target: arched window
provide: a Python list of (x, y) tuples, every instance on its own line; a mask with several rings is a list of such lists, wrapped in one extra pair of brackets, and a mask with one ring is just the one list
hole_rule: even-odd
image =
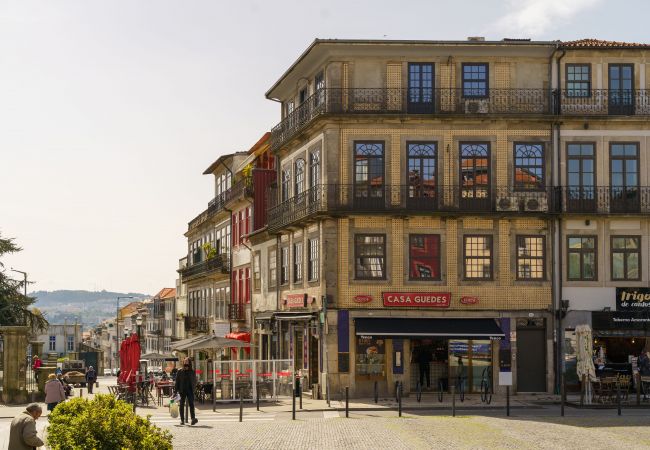
[(384, 142), (356, 142), (355, 147), (354, 178), (356, 198), (383, 198), (384, 180)]
[(297, 159), (295, 163), (295, 171), (294, 175), (295, 183), (294, 195), (299, 195), (304, 192), (305, 188), (305, 159)]
[(290, 196), (290, 192), (291, 186), (290, 182), (291, 178), (290, 168), (288, 167), (282, 170), (281, 187), (281, 198), (283, 202), (288, 200)]
[(544, 146), (540, 143), (535, 144), (516, 144), (514, 152), (514, 185), (516, 189), (527, 190), (538, 190), (544, 188)]
[(409, 198), (430, 197), (434, 197), (436, 192), (437, 158), (437, 150), (435, 142), (423, 142), (419, 143), (409, 143), (407, 147), (407, 177), (409, 189)]

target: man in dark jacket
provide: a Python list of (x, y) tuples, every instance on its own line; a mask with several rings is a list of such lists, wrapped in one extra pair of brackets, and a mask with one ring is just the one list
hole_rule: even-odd
[(184, 417), (185, 411), (184, 412), (185, 401), (189, 401), (189, 406), (192, 426), (199, 421), (195, 418), (194, 393), (197, 384), (197, 380), (195, 372), (191, 365), (191, 362), (189, 358), (185, 358), (182, 369), (177, 372), (175, 383), (175, 390), (180, 396), (180, 403), (179, 405), (181, 421), (181, 425), (185, 424), (187, 418)]
[(86, 379), (88, 389), (88, 393), (91, 394), (93, 393), (93, 388), (97, 378), (97, 376), (93, 366), (89, 366), (88, 370), (85, 377)]

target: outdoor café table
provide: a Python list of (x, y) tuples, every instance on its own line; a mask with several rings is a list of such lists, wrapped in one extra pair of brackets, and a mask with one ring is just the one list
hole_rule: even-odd
[(167, 396), (171, 397), (172, 390), (175, 384), (171, 381), (161, 381), (156, 383), (156, 390), (158, 402), (158, 406), (162, 406), (163, 398)]

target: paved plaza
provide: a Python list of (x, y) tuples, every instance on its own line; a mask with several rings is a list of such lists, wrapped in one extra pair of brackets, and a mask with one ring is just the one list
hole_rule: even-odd
[[(560, 417), (560, 410), (553, 396), (530, 397), (518, 396), (511, 399), (511, 416), (506, 418), (504, 398), (495, 397), (489, 408), (483, 405), (477, 395), (472, 395), (457, 404), (457, 417), (451, 417), (451, 404), (447, 398), (441, 403), (432, 395), (424, 395), (420, 404), (413, 397), (405, 398), (403, 416), (399, 418), (394, 399), (383, 398), (376, 404), (371, 400), (355, 400), (350, 403), (350, 418), (345, 417), (344, 403), (334, 399), (329, 408), (325, 401), (303, 398), (303, 410), (297, 409), (297, 419), (292, 421), (290, 398), (277, 403), (262, 403), (259, 412), (252, 403), (244, 403), (243, 423), (239, 423), (239, 404), (218, 403), (214, 412), (210, 403), (197, 404), (197, 426), (180, 425), (180, 420), (171, 418), (166, 407), (154, 405), (138, 408), (138, 414), (149, 416), (154, 423), (171, 431), (174, 437), (174, 449), (267, 449), (271, 448), (382, 449), (440, 448), (461, 449), (524, 448), (528, 449), (623, 448), (629, 449), (650, 448), (650, 408), (647, 404), (642, 408), (624, 408), (620, 417), (615, 408), (599, 409), (582, 409), (566, 407), (566, 417)], [(11, 418), (25, 408), (2, 406), (0, 410), (0, 449), (6, 448)], [(99, 392), (107, 392), (107, 387), (114, 379), (100, 379)], [(47, 425), (47, 418), (41, 418), (37, 423), (41, 436)]]

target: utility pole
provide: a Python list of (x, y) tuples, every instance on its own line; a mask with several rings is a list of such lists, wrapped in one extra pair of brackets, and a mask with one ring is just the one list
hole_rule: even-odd
[(20, 273), (23, 275), (24, 279), (24, 294), (26, 298), (27, 296), (27, 273), (23, 271), (17, 270), (13, 268), (9, 269), (14, 272)]

